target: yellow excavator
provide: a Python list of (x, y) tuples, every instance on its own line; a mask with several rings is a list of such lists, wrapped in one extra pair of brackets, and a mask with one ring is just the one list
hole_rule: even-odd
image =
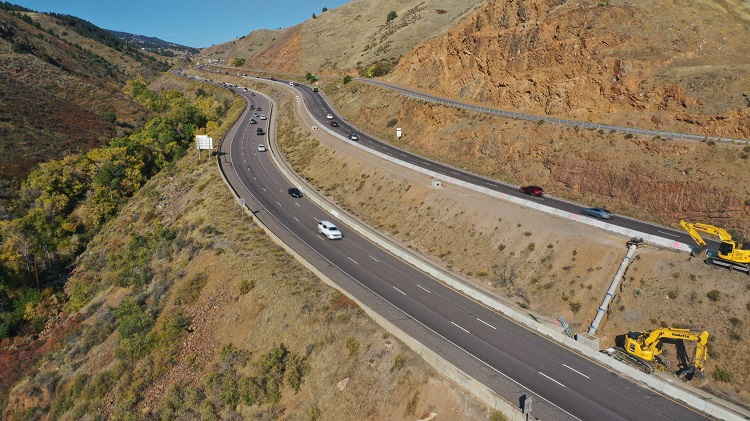
[(705, 251), (707, 244), (700, 235), (699, 231), (719, 237), (721, 243), (717, 255), (708, 257), (706, 263), (722, 266), (731, 270), (736, 270), (750, 274), (750, 249), (746, 249), (742, 244), (733, 240), (731, 236), (726, 230), (712, 225), (700, 223), (691, 223), (681, 220), (680, 224), (696, 242), (699, 247), (690, 254), (695, 256)]
[[(697, 374), (702, 377), (707, 357), (707, 344), (709, 334), (705, 331), (701, 332), (678, 328), (662, 328), (645, 332), (632, 331), (625, 335), (623, 346), (617, 349), (619, 355), (646, 373), (652, 373), (656, 367), (653, 363), (658, 363), (669, 369), (671, 365), (667, 359), (661, 357), (662, 352), (662, 345), (665, 340), (678, 340), (678, 357), (683, 363), (683, 368), (678, 375), (682, 379), (688, 379)], [(684, 341), (696, 342), (694, 358), (690, 362), (684, 347)]]

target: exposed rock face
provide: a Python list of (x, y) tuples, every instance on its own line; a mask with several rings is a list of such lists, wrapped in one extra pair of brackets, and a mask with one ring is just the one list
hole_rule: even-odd
[(252, 57), (251, 62), (246, 64), (247, 67), (272, 69), (279, 72), (288, 72), (301, 73), (302, 71), (300, 64), (301, 42), (301, 24), (280, 33), (272, 43)]
[(489, 2), (443, 36), (427, 41), (405, 56), (389, 79), (395, 82), (444, 94), (538, 114), (586, 120), (610, 121), (615, 124), (743, 138), (750, 136), (750, 109), (743, 99), (742, 81), (750, 80), (749, 58), (732, 54), (750, 35), (747, 25), (747, 10), (727, 18), (724, 12), (701, 2), (666, 1), (658, 3), (640, 1), (620, 2), (545, 0), (498, 0)]

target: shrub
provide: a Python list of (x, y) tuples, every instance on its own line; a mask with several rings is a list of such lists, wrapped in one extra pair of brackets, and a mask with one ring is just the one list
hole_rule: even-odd
[(255, 282), (253, 280), (249, 280), (245, 279), (239, 284), (238, 289), (241, 295), (244, 295), (248, 293), (252, 290), (253, 290), (255, 286)]
[(204, 287), (208, 280), (208, 275), (205, 273), (199, 273), (189, 279), (180, 286), (175, 293), (174, 302), (177, 305), (192, 305), (197, 301)]
[(359, 342), (352, 336), (348, 336), (346, 339), (346, 348), (348, 349), (349, 355), (350, 357), (354, 356), (358, 353), (359, 349)]
[(398, 119), (396, 118), (392, 118), (386, 125), (386, 127), (390, 128), (395, 126), (398, 122)]
[(492, 421), (506, 421), (509, 419), (502, 412), (495, 410), (490, 414), (489, 420)]
[(352, 81), (352, 77), (349, 75), (345, 75), (343, 79), (343, 83), (346, 84), (350, 83)]
[(388, 23), (398, 17), (397, 13), (394, 11), (390, 11), (387, 16), (386, 23)]
[(310, 407), (308, 411), (308, 413), (309, 421), (317, 421), (321, 419), (322, 414), (320, 409), (318, 406), (314, 405), (315, 406)]
[(113, 124), (116, 122), (117, 118), (115, 113), (114, 112), (108, 111), (103, 116), (104, 120), (108, 122)]
[(573, 313), (578, 313), (580, 310), (582, 305), (580, 302), (570, 301), (569, 304), (570, 308)]
[(715, 302), (719, 300), (721, 295), (720, 291), (719, 291), (715, 289), (710, 291), (707, 294), (707, 296), (710, 300)]
[(404, 365), (407, 358), (405, 354), (403, 353), (398, 353), (394, 358), (394, 367), (396, 370), (400, 370)]
[(713, 372), (712, 376), (716, 381), (725, 382), (732, 382), (733, 378), (733, 373), (727, 368), (717, 367), (715, 371)]

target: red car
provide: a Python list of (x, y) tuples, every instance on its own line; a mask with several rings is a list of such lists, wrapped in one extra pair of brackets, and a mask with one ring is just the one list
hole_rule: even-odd
[(340, 125), (335, 121), (331, 121), (330, 124), (333, 127), (337, 127)]
[(540, 186), (527, 186), (521, 187), (521, 191), (524, 193), (535, 196), (542, 196), (543, 194), (543, 190)]

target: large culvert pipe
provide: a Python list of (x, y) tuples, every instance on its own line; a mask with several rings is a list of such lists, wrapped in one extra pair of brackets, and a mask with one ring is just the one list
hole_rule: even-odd
[(588, 334), (594, 335), (598, 328), (602, 318), (606, 312), (616, 290), (627, 268), (630, 263), (639, 242), (631, 240), (628, 244), (628, 251), (624, 259), (621, 264), (619, 269), (614, 278), (609, 289), (605, 295), (603, 300), (598, 310), (594, 320), (588, 330)]

